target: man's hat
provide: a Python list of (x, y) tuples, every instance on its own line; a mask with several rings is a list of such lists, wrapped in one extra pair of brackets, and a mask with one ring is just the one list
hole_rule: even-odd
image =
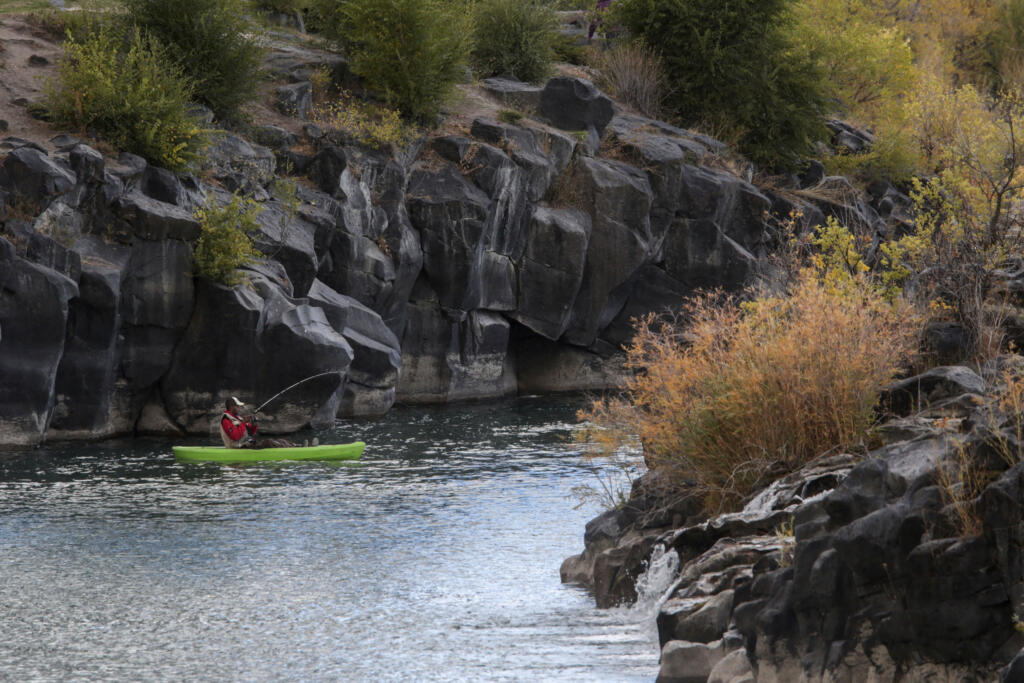
[(245, 404), (236, 397), (232, 396), (226, 400), (226, 408), (230, 408), (233, 405), (239, 407), (244, 407)]

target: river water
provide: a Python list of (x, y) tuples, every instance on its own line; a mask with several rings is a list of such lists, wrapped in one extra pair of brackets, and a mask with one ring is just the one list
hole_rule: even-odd
[(303, 463), (237, 466), (176, 463), (167, 440), (129, 440), (90, 445), (53, 445), (26, 453), (0, 454), (0, 679), (21, 681), (196, 680), (279, 681), (652, 680), (657, 673), (658, 649), (651, 606), (597, 610), (585, 590), (560, 584), (558, 570), (563, 557), (581, 551), (584, 523), (600, 511), (593, 503), (574, 510), (573, 486), (595, 482), (595, 470), (609, 467), (585, 461), (568, 439), (579, 399), (545, 397), (436, 408), (397, 408), (380, 421), (340, 423), (334, 431), (317, 434), (325, 442), (364, 440), (369, 444), (360, 464)]

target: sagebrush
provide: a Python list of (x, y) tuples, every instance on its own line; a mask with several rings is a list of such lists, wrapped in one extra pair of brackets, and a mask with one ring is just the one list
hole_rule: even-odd
[(760, 298), (744, 303), (717, 295), (698, 296), (686, 307), (684, 324), (661, 323), (651, 317), (642, 320), (627, 353), (628, 365), (638, 372), (627, 384), (623, 397), (599, 400), (579, 416), (589, 424), (582, 437), (612, 450), (636, 434), (643, 444), (646, 466), (674, 486), (695, 486), (710, 513), (732, 508), (761, 486), (819, 456), (839, 448), (855, 448), (864, 443), (875, 420), (874, 409), (880, 389), (890, 382), (916, 349), (917, 327), (909, 307), (888, 303), (865, 282), (838, 289), (823, 284), (815, 272), (806, 271), (786, 296)]
[(668, 91), (667, 84), (660, 56), (641, 41), (629, 42), (622, 41), (607, 49), (595, 49), (590, 51), (590, 64), (601, 73), (600, 84), (619, 100), (633, 107), (641, 113), (653, 118), (660, 118), (662, 114), (662, 106)]

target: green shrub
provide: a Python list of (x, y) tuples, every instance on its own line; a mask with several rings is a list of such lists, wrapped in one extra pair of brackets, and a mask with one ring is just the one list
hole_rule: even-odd
[(983, 79), (987, 81), (993, 91), (1024, 88), (1024, 0), (1007, 0), (997, 6), (995, 18), (982, 43), (980, 72)]
[(587, 65), (589, 62), (588, 51), (588, 46), (577, 42), (577, 37), (558, 33), (556, 36), (552, 46), (553, 60), (576, 65)]
[(159, 43), (144, 38), (135, 30), (127, 41), (107, 28), (100, 28), (82, 43), (70, 37), (64, 44), (65, 55), (59, 62), (57, 79), (48, 85), (44, 101), (55, 123), (79, 130), (94, 128), (111, 143), (121, 149), (141, 155), (154, 164), (178, 171), (186, 169), (196, 161), (208, 143), (207, 135), (187, 112), (192, 91), (190, 83), (170, 60)]
[(255, 248), (249, 233), (257, 230), (259, 225), (256, 219), (262, 208), (252, 200), (234, 195), (229, 203), (219, 207), (210, 203), (194, 212), (201, 225), (202, 233), (193, 250), (194, 274), (199, 277), (230, 286), (237, 284), (243, 280), (237, 268), (252, 262), (261, 255)]
[(612, 6), (609, 23), (624, 26), (635, 37), (660, 50), (670, 89), (666, 105), (688, 125), (701, 125), (736, 131), (741, 151), (758, 164), (771, 168), (792, 167), (803, 154), (811, 153), (813, 141), (827, 137), (821, 118), (824, 101), (824, 83), (818, 66), (795, 50), (790, 40), (791, 0), (621, 0)]
[(195, 82), (195, 97), (223, 117), (233, 116), (241, 105), (253, 98), (258, 87), (262, 50), (252, 37), (254, 27), (247, 17), (245, 0), (125, 0), (129, 16), (146, 34), (165, 44), (181, 68)]
[[(802, 0), (795, 5), (794, 40), (799, 50), (820, 64), (824, 72), (828, 96), (842, 108), (842, 113), (865, 125), (872, 125), (890, 115), (888, 110), (912, 90), (919, 76), (913, 52), (903, 33), (880, 18), (845, 0)], [(837, 31), (835, 26), (842, 26), (843, 30)]]
[(428, 119), (436, 114), (456, 83), (463, 79), (470, 43), (469, 19), (464, 7), (445, 0), (346, 0), (342, 2), (328, 0), (322, 11), (326, 22), (325, 33), (347, 50), (352, 72), (366, 80), (370, 88), (379, 92), (391, 106), (413, 119)]
[(519, 123), (523, 118), (523, 114), (517, 110), (507, 109), (501, 109), (498, 113), (497, 119), (504, 123), (515, 125)]
[(474, 68), (481, 77), (501, 75), (510, 75), (527, 82), (538, 82), (548, 75), (554, 54), (554, 47), (557, 37), (556, 16), (551, 8), (541, 0), (483, 0), (475, 7), (474, 16), (473, 47), (471, 55)]

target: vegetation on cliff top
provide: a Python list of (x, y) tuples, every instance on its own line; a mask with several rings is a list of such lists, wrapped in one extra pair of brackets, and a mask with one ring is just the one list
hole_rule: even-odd
[(366, 80), (372, 89), (379, 91), (387, 103), (413, 119), (425, 120), (436, 115), (455, 84), (462, 79), (469, 52), (470, 22), (463, 8), (448, 0), (349, 0), (343, 3), (331, 3), (329, 11), (325, 11), (326, 34), (344, 48), (350, 60), (352, 71)]
[(742, 152), (760, 165), (794, 167), (802, 156), (811, 153), (813, 143), (826, 137), (822, 119), (825, 102), (819, 64), (794, 49), (791, 11), (792, 0), (689, 0), (685, 2), (668, 2), (664, 0), (618, 0), (610, 21), (623, 25), (632, 35), (659, 49), (672, 87), (667, 99), (670, 109), (686, 123), (724, 132), (737, 141)]
[(254, 97), (258, 85), (262, 51), (253, 34), (256, 26), (247, 17), (248, 3), (244, 0), (124, 0), (129, 20), (148, 36), (169, 47), (168, 55), (192, 81), (196, 99), (209, 107), (222, 118), (235, 115), (241, 106)]
[(81, 42), (71, 37), (65, 44), (65, 55), (59, 66), (59, 79), (46, 89), (45, 103), (54, 122), (77, 130), (96, 129), (114, 145), (145, 157), (155, 163), (173, 170), (184, 170), (197, 160), (207, 141), (206, 134), (187, 110), (193, 90), (191, 81), (169, 60), (166, 48), (157, 41), (143, 37), (139, 31), (133, 31), (127, 41), (115, 31), (102, 27)]

